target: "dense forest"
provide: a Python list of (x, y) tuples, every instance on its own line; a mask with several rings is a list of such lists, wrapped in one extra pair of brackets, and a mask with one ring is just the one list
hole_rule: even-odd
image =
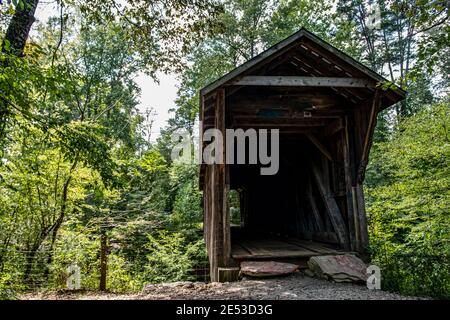
[[(42, 4), (37, 0), (0, 1), (0, 161), (0, 298), (12, 298), (22, 290), (66, 288), (68, 266), (76, 263), (80, 268), (82, 289), (102, 289), (121, 292), (141, 290), (145, 283), (200, 279), (208, 265), (202, 234), (202, 196), (198, 186), (198, 165), (173, 163), (171, 133), (181, 128), (194, 133), (198, 121), (199, 89), (301, 28), (305, 27), (407, 91), (407, 99), (380, 114), (365, 182), (371, 259), (383, 269), (383, 289), (405, 294), (450, 297), (450, 112), (449, 104), (450, 28), (448, 21), (448, 0), (204, 0), (192, 1), (170, 0), (93, 0), (89, 1), (57, 0), (58, 14), (45, 21), (35, 22), (35, 11)], [(138, 108), (141, 91), (135, 80), (140, 71), (156, 79), (160, 73), (177, 73), (180, 84), (170, 119), (155, 141), (148, 138), (153, 124), (151, 110), (142, 113)]]

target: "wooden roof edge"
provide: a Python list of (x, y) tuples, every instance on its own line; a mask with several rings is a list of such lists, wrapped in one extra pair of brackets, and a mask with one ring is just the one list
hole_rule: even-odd
[[(321, 46), (341, 59), (359, 70), (378, 82), (391, 82), (370, 68), (341, 50), (305, 29), (305, 36), (312, 41)], [(399, 96), (400, 99), (396, 102), (400, 101), (406, 98), (407, 91), (401, 88), (395, 84), (392, 84), (389, 89)]]
[(211, 92), (218, 88), (227, 82), (233, 79), (238, 76), (243, 72), (254, 66), (268, 57), (291, 44), (295, 41), (303, 36), (305, 32), (305, 28), (301, 28), (300, 30), (288, 37), (272, 46), (249, 60), (248, 60), (228, 73), (211, 83), (206, 86), (200, 90), (201, 95), (206, 95)]
[[(303, 37), (305, 37), (310, 40), (319, 45), (345, 62), (351, 65), (371, 78), (379, 82), (390, 82), (379, 74), (334, 46), (325, 41), (303, 27), (300, 30), (290, 36), (279, 42), (247, 61), (213, 82), (204, 87), (200, 91), (200, 95), (203, 96), (207, 95), (228, 82), (234, 79), (244, 72), (255, 66), (279, 51), (284, 49), (296, 41)], [(394, 84), (389, 89), (397, 95), (397, 99), (393, 100), (394, 103), (405, 99), (407, 92)]]

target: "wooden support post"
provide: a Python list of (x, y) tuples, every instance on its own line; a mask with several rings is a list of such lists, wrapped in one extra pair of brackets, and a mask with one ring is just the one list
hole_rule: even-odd
[(222, 208), (223, 186), (220, 182), (221, 178), (219, 167), (217, 164), (212, 164), (212, 176), (211, 187), (212, 191), (211, 204), (211, 220), (210, 224), (211, 232), (210, 230), (211, 236), (210, 240), (211, 244), (211, 255), (210, 259), (211, 263), (210, 267), (211, 277), (211, 281), (215, 282), (218, 281), (218, 267), (223, 264), (223, 231)]
[(218, 282), (231, 282), (236, 281), (239, 279), (240, 269), (239, 267), (232, 267), (228, 268), (218, 268)]
[(358, 169), (358, 173), (357, 180), (360, 184), (364, 181), (365, 171), (368, 162), (369, 154), (373, 139), (373, 137), (377, 121), (377, 117), (381, 102), (380, 89), (377, 89), (375, 92), (370, 111), (369, 120), (367, 130), (364, 137), (361, 156), (360, 163)]
[(349, 249), (348, 236), (347, 230), (341, 213), (337, 204), (334, 198), (331, 194), (328, 186), (324, 185), (324, 180), (319, 169), (316, 164), (312, 163), (313, 174), (320, 193), (324, 201), (325, 206), (331, 220), (334, 229), (337, 235), (339, 242), (343, 248), (343, 249), (347, 250)]
[(222, 186), (222, 210), (221, 217), (222, 215), (223, 249), (223, 262), (221, 267), (228, 267), (231, 262), (231, 246), (230, 223), (230, 216), (228, 198), (230, 187), (229, 167), (226, 163), (226, 124), (225, 109), (226, 111), (225, 100), (226, 97), (224, 89), (219, 89), (217, 96), (216, 123), (216, 128), (222, 132), (223, 139), (222, 154), (223, 163), (219, 164), (220, 176), (221, 178), (219, 182)]
[[(218, 267), (226, 267), (230, 264), (231, 256), (230, 221), (228, 206), (228, 192), (229, 186), (227, 183), (227, 167), (225, 163), (212, 164), (212, 177), (211, 188), (212, 192), (211, 203), (211, 211), (210, 234), (211, 248), (209, 253), (210, 257), (210, 265), (211, 281), (215, 282), (219, 280)], [(215, 117), (215, 128), (221, 131), (225, 139), (225, 90), (223, 89), (218, 89), (216, 94)], [(226, 158), (226, 153), (225, 140), (224, 138), (221, 148), (223, 163)]]
[(203, 207), (204, 214), (203, 225), (204, 238), (206, 247), (207, 248), (208, 256), (211, 257), (210, 252), (211, 252), (210, 243), (210, 225), (211, 227), (210, 220), (211, 211), (210, 209), (211, 197), (210, 170), (210, 166), (206, 166), (205, 169), (204, 183), (203, 194), (203, 198), (204, 202)]
[(354, 237), (356, 242), (354, 248), (354, 250), (359, 251), (361, 251), (362, 246), (361, 243), (361, 234), (360, 230), (359, 213), (357, 199), (357, 194), (356, 187), (352, 187), (352, 201), (353, 217), (354, 233)]
[(356, 183), (353, 190), (356, 200), (353, 206), (357, 209), (355, 213), (355, 228), (356, 226), (359, 239), (358, 244), (358, 252), (365, 253), (368, 245), (368, 241), (367, 218), (365, 208), (364, 194), (362, 185), (364, 180), (365, 172), (369, 157), (370, 150), (372, 143), (377, 120), (377, 115), (380, 108), (381, 100), (381, 92), (379, 88), (375, 92), (370, 108), (370, 112), (366, 131), (360, 132), (363, 137), (360, 156), (361, 156), (357, 174)]
[(351, 250), (356, 250), (359, 241), (356, 236), (355, 229), (355, 215), (357, 215), (357, 211), (354, 207), (354, 199), (352, 189), (353, 182), (352, 169), (351, 162), (352, 164), (351, 153), (350, 149), (351, 149), (349, 133), (349, 120), (346, 116), (345, 123), (345, 129), (342, 136), (343, 148), (342, 148), (344, 163), (345, 181), (346, 193), (346, 201), (347, 217), (349, 234), (350, 246)]
[(355, 189), (356, 193), (358, 209), (358, 219), (359, 229), (360, 241), (359, 246), (360, 244), (359, 252), (366, 253), (369, 244), (368, 235), (367, 218), (365, 208), (365, 202), (364, 197), (363, 188), (361, 184), (357, 184)]
[(207, 166), (208, 176), (208, 244), (209, 242), (208, 249), (209, 259), (212, 265), (214, 259), (215, 252), (213, 247), (214, 243), (214, 238), (213, 240), (214, 232), (213, 210), (214, 194), (214, 168), (211, 164)]

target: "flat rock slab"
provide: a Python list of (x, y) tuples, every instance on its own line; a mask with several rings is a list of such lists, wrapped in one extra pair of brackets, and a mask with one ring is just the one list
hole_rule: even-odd
[(272, 261), (245, 261), (240, 264), (241, 269), (241, 273), (249, 276), (256, 277), (267, 277), (287, 275), (292, 273), (296, 271), (299, 267), (298, 265), (288, 263), (284, 263)]
[(368, 276), (365, 271), (367, 267), (363, 261), (354, 255), (348, 254), (343, 255), (321, 256), (311, 257), (308, 263), (308, 267), (320, 278), (333, 280), (337, 282), (365, 282)]

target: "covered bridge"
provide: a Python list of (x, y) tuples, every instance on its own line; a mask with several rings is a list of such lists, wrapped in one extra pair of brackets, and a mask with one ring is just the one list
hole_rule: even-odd
[[(204, 233), (210, 263), (211, 281), (220, 281), (218, 268), (235, 266), (238, 261), (260, 259), (299, 259), (314, 255), (346, 251), (364, 253), (368, 243), (366, 212), (362, 186), (378, 112), (406, 98), (405, 92), (394, 86), (382, 90), (379, 85), (387, 81), (381, 76), (305, 29), (301, 30), (263, 52), (201, 90), (200, 135), (210, 128), (217, 128), (223, 132), (229, 128), (280, 129), (279, 148), (280, 161), (278, 174), (272, 175), (260, 175), (261, 164), (201, 164), (200, 187), (203, 191)], [(229, 196), (230, 190), (236, 190), (239, 196), (240, 223), (231, 226)], [(206, 146), (202, 141), (200, 152)]]

